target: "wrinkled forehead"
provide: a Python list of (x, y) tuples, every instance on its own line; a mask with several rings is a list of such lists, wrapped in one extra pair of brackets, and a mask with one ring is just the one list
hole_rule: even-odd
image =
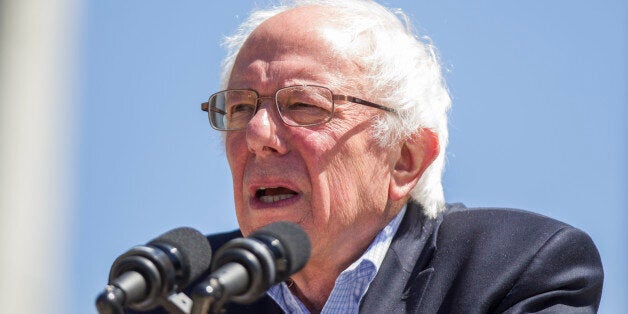
[(266, 39), (268, 44), (273, 42), (280, 43), (285, 47), (293, 49), (305, 48), (310, 49), (317, 48), (322, 51), (331, 49), (338, 50), (338, 41), (334, 33), (340, 33), (339, 29), (342, 27), (336, 13), (330, 8), (318, 6), (305, 6), (288, 10), (268, 19), (255, 29), (245, 44), (263, 44)]
[(288, 59), (294, 60), (303, 59), (314, 60), (331, 72), (335, 72), (341, 75), (349, 73), (355, 74), (356, 61), (347, 44), (350, 40), (349, 35), (342, 31), (342, 26), (338, 21), (337, 15), (329, 8), (317, 6), (307, 6), (293, 9), (283, 12), (265, 21), (253, 31), (244, 44), (237, 57), (233, 71), (237, 72), (255, 60), (274, 61), (280, 61)]

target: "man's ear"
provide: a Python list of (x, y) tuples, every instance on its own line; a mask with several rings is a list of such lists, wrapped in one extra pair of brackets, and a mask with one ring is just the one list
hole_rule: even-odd
[(400, 145), (396, 161), (394, 161), (389, 188), (389, 197), (393, 200), (399, 200), (407, 196), (417, 183), (426, 169), (436, 158), (439, 152), (439, 143), (438, 136), (431, 129), (423, 128), (416, 132), (409, 138)]

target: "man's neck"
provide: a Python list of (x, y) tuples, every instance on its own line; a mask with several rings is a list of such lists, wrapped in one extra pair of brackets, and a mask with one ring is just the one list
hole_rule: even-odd
[[(291, 277), (289, 284), (289, 288), (294, 296), (295, 295), (311, 313), (320, 313), (325, 305), (335, 285), (337, 277), (354, 262), (360, 258), (366, 251), (375, 238), (388, 223), (399, 213), (400, 209), (376, 224), (372, 224), (373, 228), (362, 239), (358, 239), (354, 236), (346, 241), (341, 242), (346, 243), (346, 247), (336, 247), (331, 251), (313, 256), (304, 269)], [(398, 206), (401, 208), (405, 202)]]
[[(336, 279), (340, 274), (345, 269), (361, 256), (373, 239), (371, 239), (362, 244), (362, 250), (355, 250), (355, 247), (340, 251), (333, 255), (329, 255), (325, 258), (311, 259), (305, 268), (298, 273), (292, 276), (289, 285), (291, 291), (308, 309), (312, 313), (318, 313), (322, 310), (334, 287)], [(351, 251), (358, 252), (352, 256), (342, 256), (339, 252), (349, 252)]]

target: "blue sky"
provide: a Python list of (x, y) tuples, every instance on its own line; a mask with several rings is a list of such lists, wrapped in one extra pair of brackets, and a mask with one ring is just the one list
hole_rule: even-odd
[[(450, 116), (450, 138), (444, 184), (447, 201), (476, 206), (495, 206), (527, 209), (562, 220), (588, 232), (600, 250), (606, 273), (601, 313), (625, 312), (628, 276), (626, 193), (628, 189), (628, 148), (627, 105), (628, 5), (621, 0), (587, 1), (528, 1), (517, 3), (502, 1), (397, 1), (382, 2), (405, 10), (421, 35), (429, 35), (439, 49), (454, 103)], [(225, 51), (218, 45), (223, 36), (230, 33), (253, 6), (253, 1), (189, 1), (184, 4), (168, 1), (91, 1), (86, 2), (82, 21), (79, 98), (76, 157), (76, 197), (72, 214), (71, 277), (68, 287), (71, 313), (95, 313), (94, 298), (106, 284), (109, 267), (115, 258), (133, 245), (141, 244), (174, 227), (190, 226), (208, 234), (237, 228), (233, 207), (231, 179), (218, 134), (210, 129), (206, 116), (200, 110), (200, 103), (219, 88), (219, 64)]]

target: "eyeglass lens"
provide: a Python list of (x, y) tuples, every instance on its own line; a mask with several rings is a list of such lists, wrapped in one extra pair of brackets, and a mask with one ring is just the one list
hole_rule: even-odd
[[(328, 88), (318, 86), (305, 85), (285, 87), (277, 91), (275, 97), (278, 110), (282, 119), (286, 124), (294, 126), (308, 126), (321, 124), (330, 120), (333, 114), (333, 94)], [(209, 113), (210, 121), (213, 127), (220, 130), (233, 130), (244, 129), (257, 110), (258, 101), (261, 97), (253, 90), (226, 90), (212, 95), (209, 100)]]

